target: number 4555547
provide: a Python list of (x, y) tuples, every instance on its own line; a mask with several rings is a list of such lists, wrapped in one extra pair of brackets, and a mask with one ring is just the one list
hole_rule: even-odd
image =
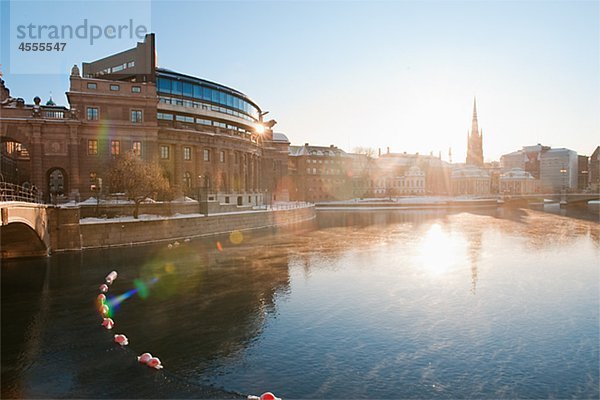
[(40, 43), (36, 42), (31, 43), (27, 42), (21, 42), (18, 49), (22, 51), (35, 51), (33, 52), (41, 51), (39, 52), (48, 51), (64, 51), (67, 43), (63, 43), (57, 42), (55, 43), (51, 42), (43, 43), (45, 42)]

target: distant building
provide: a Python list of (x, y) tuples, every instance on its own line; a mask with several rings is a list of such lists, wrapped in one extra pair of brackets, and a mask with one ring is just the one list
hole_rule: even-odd
[(266, 163), (263, 167), (264, 176), (267, 181), (267, 187), (272, 188), (273, 192), (271, 197), (273, 201), (289, 201), (289, 192), (291, 184), (289, 179), (288, 162), (288, 150), (290, 143), (286, 135), (282, 133), (274, 132), (273, 137), (271, 141), (265, 141), (266, 148), (268, 145), (272, 158), (263, 158), (263, 163)]
[(589, 187), (589, 158), (584, 155), (578, 155), (578, 159), (577, 182), (577, 191), (583, 191)]
[(303, 146), (289, 146), (289, 169), (291, 186), (289, 190), (290, 200), (314, 202), (340, 200), (352, 198), (352, 181), (347, 177), (353, 160), (346, 152), (333, 145), (328, 147), (320, 146), (312, 146), (307, 143)]
[(479, 129), (478, 124), (476, 106), (476, 100), (474, 99), (472, 122), (472, 125), (470, 135), (468, 132), (468, 141), (466, 163), (468, 165), (473, 165), (481, 167), (484, 165), (482, 142), (483, 135), (482, 130)]
[(500, 194), (529, 194), (537, 192), (538, 188), (538, 181), (529, 173), (520, 168), (514, 168), (500, 175)]
[(596, 191), (600, 191), (600, 147), (598, 145), (590, 157), (589, 164), (589, 182), (591, 190)]
[(451, 174), (452, 194), (455, 195), (483, 195), (490, 194), (490, 185), (491, 181), (489, 173), (485, 169), (472, 165), (466, 165), (454, 169)]
[(390, 173), (386, 175), (381, 175), (376, 181), (374, 188), (374, 195), (380, 197), (404, 195), (425, 195), (425, 184), (426, 180), (425, 173), (417, 166), (412, 166), (401, 175), (395, 175)]
[(540, 161), (540, 178), (542, 191), (557, 193), (563, 190), (576, 190), (578, 181), (578, 157), (575, 151), (564, 148), (557, 148), (548, 150), (541, 154)]
[[(401, 153), (392, 153), (388, 152), (375, 160), (375, 164), (376, 168), (372, 171), (372, 187), (376, 188), (378, 184), (382, 184), (384, 178), (389, 179), (397, 177), (399, 185), (403, 178), (408, 172), (411, 167), (418, 167), (421, 172), (424, 176), (424, 188), (417, 193), (425, 194), (448, 195), (451, 189), (450, 180), (450, 165), (438, 156), (429, 155)], [(398, 194), (409, 194), (404, 190), (399, 190)], [(376, 190), (380, 195), (382, 193), (381, 189), (382, 185), (379, 185), (380, 189)]]
[(520, 150), (510, 153), (501, 156), (500, 161), (501, 168), (504, 173), (514, 168), (520, 168), (531, 174), (534, 178), (539, 179), (540, 177), (540, 159), (542, 154), (550, 149), (550, 147), (539, 144), (531, 146), (525, 146)]

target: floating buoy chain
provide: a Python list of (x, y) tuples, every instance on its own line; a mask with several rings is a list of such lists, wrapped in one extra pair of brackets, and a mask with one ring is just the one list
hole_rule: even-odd
[[(108, 330), (111, 330), (115, 324), (110, 314), (110, 308), (108, 304), (106, 304), (107, 299), (105, 293), (107, 293), (111, 284), (117, 279), (118, 273), (113, 270), (105, 277), (105, 282), (99, 286), (100, 294), (98, 294), (97, 299), (98, 308), (103, 320), (101, 325)], [(163, 365), (158, 357), (154, 357), (149, 353), (144, 353), (137, 357), (138, 362), (146, 365), (151, 368), (157, 369), (162, 369)], [(123, 334), (115, 334), (113, 341), (121, 346), (127, 346), (129, 342), (128, 338)]]

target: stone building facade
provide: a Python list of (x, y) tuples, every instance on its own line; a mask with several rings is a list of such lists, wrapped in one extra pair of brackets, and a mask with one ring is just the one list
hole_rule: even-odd
[[(263, 121), (263, 113), (258, 105), (243, 93), (220, 84), (157, 67), (154, 33), (149, 35), (132, 49), (83, 65), (83, 74), (76, 65), (72, 68), (67, 96), (69, 107), (59, 107), (53, 104), (42, 105), (37, 97), (33, 104), (26, 104), (23, 99), (13, 98), (3, 81), (0, 85), (0, 110), (2, 153), (11, 155), (2, 166), (4, 180), (8, 177), (20, 184), (36, 185), (46, 196), (81, 199), (96, 195), (114, 159), (127, 151), (133, 151), (145, 160), (160, 162), (175, 193), (196, 197), (204, 193), (214, 201), (242, 205), (258, 205), (277, 197), (286, 198), (285, 185), (280, 183), (287, 174), (287, 138), (273, 134), (274, 120)], [(13, 166), (19, 163), (27, 166), (19, 176), (15, 176)]]

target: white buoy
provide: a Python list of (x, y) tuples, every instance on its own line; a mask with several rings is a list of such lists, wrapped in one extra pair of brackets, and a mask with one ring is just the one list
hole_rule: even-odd
[(99, 290), (103, 293), (107, 293), (109, 288), (108, 287), (106, 284), (102, 284), (99, 286)]
[(145, 364), (147, 364), (149, 360), (153, 358), (151, 354), (149, 353), (143, 353), (143, 354), (137, 357), (138, 362)]
[(109, 330), (114, 326), (114, 321), (110, 318), (104, 318), (102, 324), (102, 326)]
[(109, 305), (103, 304), (102, 305), (100, 308), (100, 312), (103, 317), (107, 318), (110, 310), (108, 306)]
[(106, 284), (110, 285), (116, 280), (118, 275), (116, 271), (113, 270), (113, 271), (108, 274), (105, 279)]
[(128, 345), (128, 340), (126, 336), (122, 334), (117, 334), (115, 335), (114, 336), (114, 341), (120, 345), (123, 346)]
[(154, 368), (158, 370), (163, 368), (163, 366), (161, 363), (160, 359), (156, 357), (153, 357), (149, 359), (146, 364), (149, 367)]

